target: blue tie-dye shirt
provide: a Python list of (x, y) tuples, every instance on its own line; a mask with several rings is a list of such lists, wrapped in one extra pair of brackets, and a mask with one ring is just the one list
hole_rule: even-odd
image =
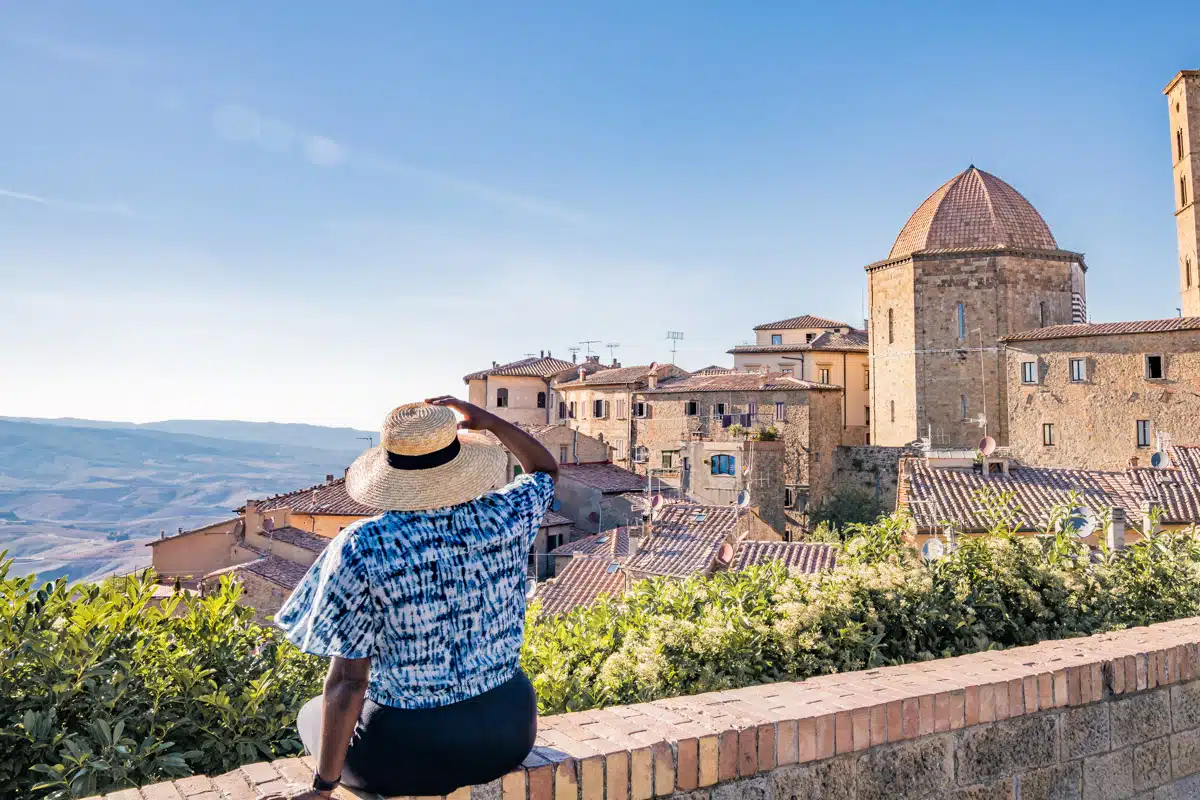
[(275, 617), (289, 640), (308, 654), (372, 659), (367, 696), (378, 704), (401, 708), (431, 708), (469, 699), (504, 683), (516, 673), (524, 629), (528, 552), (553, 498), (554, 482), (545, 472), (520, 475), (512, 484), (463, 504), (430, 511), (393, 511), (352, 524), (331, 541)]

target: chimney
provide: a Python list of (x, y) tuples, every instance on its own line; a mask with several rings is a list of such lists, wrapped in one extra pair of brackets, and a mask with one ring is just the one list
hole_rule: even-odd
[(1114, 551), (1123, 549), (1125, 545), (1125, 530), (1126, 516), (1123, 508), (1113, 507), (1111, 510), (1111, 519), (1106, 534), (1106, 543), (1109, 550)]
[(546, 351), (542, 350), (540, 351), (539, 352), (539, 357), (541, 358), (545, 358), (545, 352)]
[(581, 382), (585, 381), (585, 368), (581, 366), (577, 369), (578, 379)]
[(493, 369), (498, 367), (499, 366), (497, 361), (493, 360)]
[(552, 358), (552, 354), (550, 350), (548, 348), (546, 351), (546, 357), (548, 358)]
[(328, 484), (332, 483), (334, 480), (334, 475), (332, 474), (326, 474), (325, 478), (325, 482)]
[(259, 510), (260, 502), (256, 500), (251, 500), (247, 499), (245, 506), (245, 528), (247, 533), (260, 533), (263, 529), (264, 514)]
[(870, 322), (869, 318), (864, 318), (863, 321), (863, 330), (865, 331), (869, 331), (869, 328)]
[(577, 360), (577, 352), (572, 352), (572, 363), (575, 363)]
[(649, 546), (652, 539), (653, 529), (652, 514), (648, 512), (643, 513), (642, 530), (642, 546)]
[(648, 388), (652, 390), (657, 388), (657, 376), (658, 366), (657, 362), (650, 362), (647, 379)]
[(616, 562), (618, 557), (618, 551), (619, 535), (622, 529), (623, 528), (618, 527), (611, 530), (610, 535), (610, 553), (611, 561)]
[(612, 362), (612, 367), (614, 368), (618, 368), (620, 367), (620, 363), (618, 360), (614, 358)]

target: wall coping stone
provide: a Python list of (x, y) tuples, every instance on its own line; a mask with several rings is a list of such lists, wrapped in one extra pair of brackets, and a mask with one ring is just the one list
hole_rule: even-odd
[[(541, 718), (537, 745), (520, 769), (489, 785), (461, 788), (446, 800), (651, 800), (770, 772), (784, 766), (819, 760), (1054, 709), (1079, 706), (1200, 677), (1200, 618), (1190, 618), (1122, 631), (938, 660), (809, 678)], [(252, 764), (218, 777), (199, 776), (104, 795), (107, 800), (251, 800), (273, 792), (307, 786), (312, 775), (312, 759), (305, 757)], [(377, 796), (341, 788), (336, 797), (378, 800)]]

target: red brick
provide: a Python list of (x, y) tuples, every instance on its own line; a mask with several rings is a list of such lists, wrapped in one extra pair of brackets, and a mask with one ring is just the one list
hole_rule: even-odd
[(836, 751), (836, 724), (835, 715), (824, 715), (815, 719), (815, 727), (816, 759), (822, 759), (832, 757)]
[(1009, 718), (1021, 716), (1025, 714), (1025, 706), (1023, 696), (1023, 680), (1018, 678), (1008, 681), (1009, 714)]
[(901, 703), (901, 738), (906, 739), (910, 739), (918, 736), (919, 724), (919, 699), (915, 698), (905, 698)]
[(757, 730), (754, 726), (742, 729), (738, 733), (738, 760), (737, 767), (739, 776), (751, 776), (757, 773), (758, 769), (757, 746)]
[(297, 759), (285, 759), (272, 762), (272, 766), (286, 779), (292, 782), (305, 786), (310, 785), (312, 780), (312, 771), (305, 768), (303, 764)]
[(506, 774), (501, 781), (501, 794), (502, 800), (526, 800), (527, 794), (527, 783), (526, 774), (523, 769), (518, 769)]
[(995, 697), (995, 715), (997, 720), (1001, 720), (1008, 719), (1010, 715), (1010, 710), (1008, 686), (1007, 682), (992, 684)]
[(935, 700), (933, 695), (926, 695), (919, 698), (918, 736), (929, 735), (935, 731)]
[(257, 785), (255, 788), (260, 796), (268, 796), (274, 794), (279, 794), (288, 796), (292, 788), (290, 783), (280, 778), (279, 780), (271, 781)]
[[(105, 800), (141, 800), (141, 794), (138, 789), (127, 789), (105, 795)], [(255, 795), (251, 794), (251, 798)]]
[(606, 800), (629, 800), (630, 795), (629, 782), (629, 756), (627, 752), (610, 753), (606, 757), (605, 772)]
[(580, 781), (582, 796), (582, 800), (604, 800), (604, 787), (605, 783), (604, 760), (603, 756), (595, 756), (583, 760), (580, 765)]
[(209, 792), (213, 790), (212, 783), (208, 776), (193, 776), (175, 781), (175, 787), (183, 797), (187, 798)]
[(574, 759), (567, 759), (558, 763), (554, 770), (554, 800), (579, 800), (579, 788), (578, 765)]
[(699, 764), (700, 757), (699, 740), (692, 738), (680, 740), (677, 746), (678, 750), (677, 776), (676, 781), (679, 789), (683, 791), (692, 791), (698, 787), (700, 769)]
[(1100, 702), (1104, 697), (1104, 686), (1101, 665), (1098, 661), (1090, 665), (1091, 673), (1091, 683), (1092, 689), (1090, 702)]
[(543, 765), (527, 770), (527, 776), (529, 791), (529, 800), (554, 800), (554, 768), (550, 765)]
[(669, 743), (663, 741), (652, 744), (652, 749), (654, 756), (655, 782), (654, 788), (656, 797), (668, 796), (676, 791), (676, 769), (673, 752)]
[(701, 737), (698, 742), (699, 756), (699, 766), (698, 785), (702, 787), (714, 785), (719, 779), (720, 747), (720, 738), (716, 735)]
[(147, 800), (181, 800), (182, 795), (176, 788), (172, 782), (168, 781), (141, 787), (142, 796)]
[(1039, 701), (1037, 681), (1037, 676), (1031, 675), (1023, 678), (1023, 694), (1026, 713), (1033, 713), (1039, 710)]
[(870, 708), (860, 708), (851, 712), (853, 748), (855, 750), (864, 750), (870, 747), (871, 742), (870, 725)]
[(280, 776), (270, 763), (263, 762), (241, 766), (241, 770), (251, 784), (257, 785), (258, 784), (279, 780)]
[(256, 794), (246, 778), (239, 772), (233, 772), (213, 778), (213, 782), (217, 789), (229, 800), (254, 800)]
[(1069, 683), (1066, 670), (1058, 670), (1053, 673), (1053, 687), (1054, 707), (1059, 708), (1067, 706), (1069, 701)]
[(942, 732), (950, 730), (950, 694), (942, 692), (934, 696), (934, 732)]
[(798, 723), (794, 720), (784, 720), (779, 723), (776, 733), (776, 765), (792, 764), (798, 762)]
[(964, 715), (964, 726), (972, 726), (978, 724), (980, 720), (979, 693), (979, 686), (968, 686), (963, 693)]
[[(652, 751), (649, 747), (633, 749), (630, 754), (630, 780), (631, 800), (648, 800), (653, 797), (653, 758)], [(680, 748), (684, 746), (685, 741), (680, 743)]]
[(757, 729), (758, 743), (758, 771), (763, 772), (774, 770), (777, 765), (776, 738), (776, 728), (774, 724), (760, 724)]
[(718, 750), (718, 779), (722, 781), (731, 780), (737, 777), (739, 739), (737, 731), (726, 731), (720, 735)]

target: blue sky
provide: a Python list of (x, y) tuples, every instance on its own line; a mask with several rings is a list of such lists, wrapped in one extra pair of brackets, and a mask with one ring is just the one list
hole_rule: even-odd
[(1096, 320), (1172, 317), (1179, 302), (1164, 84), (1180, 69), (1200, 65), (1196, 14), (1180, 4), (935, 4), (827, 4), (703, 2), (508, 3), (166, 3), (132, 0), (118, 4), (49, 3), (0, 5), (0, 282), (0, 414), (144, 420), (177, 417), (299, 421), (374, 427), (389, 407), (427, 394), (462, 390), (462, 373), (548, 347), (558, 356), (582, 339), (616, 342), (625, 364), (670, 359), (666, 330), (685, 332), (678, 361), (687, 368), (731, 361), (724, 350), (750, 337), (753, 324), (803, 313), (860, 321), (866, 264), (884, 257), (910, 212), (937, 186), (972, 163), (1014, 184), (1043, 213), (1061, 246), (1088, 254), (1090, 315)]

